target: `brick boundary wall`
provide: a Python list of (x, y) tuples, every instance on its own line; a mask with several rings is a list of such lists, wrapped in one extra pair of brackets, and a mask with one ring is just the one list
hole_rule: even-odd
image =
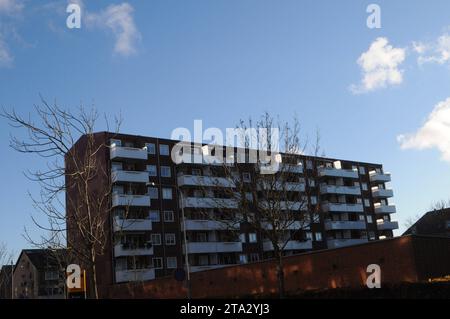
[[(411, 283), (422, 282), (435, 276), (444, 276), (450, 274), (450, 238), (443, 238), (415, 236), (404, 236), (387, 240), (368, 243), (355, 246), (311, 252), (284, 258), (286, 294), (300, 294), (306, 291), (334, 288), (364, 288), (367, 277), (366, 269), (369, 264), (378, 264), (381, 268), (381, 285), (393, 285), (401, 283)], [(274, 260), (260, 262), (205, 271), (191, 274), (192, 298), (236, 298), (240, 297), (277, 295), (277, 281)], [(136, 284), (119, 284), (101, 289), (103, 298), (186, 298), (187, 293), (184, 282), (178, 282), (173, 278), (167, 277)], [(420, 248), (420, 252), (415, 251)]]

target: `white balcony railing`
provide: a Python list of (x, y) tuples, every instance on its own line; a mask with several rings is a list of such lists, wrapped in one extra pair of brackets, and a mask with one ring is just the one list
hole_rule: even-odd
[(363, 212), (364, 208), (362, 204), (357, 204), (337, 203), (324, 203), (322, 206), (323, 211), (328, 212)]
[(322, 184), (320, 187), (320, 192), (324, 194), (336, 194), (355, 195), (361, 195), (361, 190), (359, 186), (344, 186), (330, 185)]
[(114, 230), (115, 232), (124, 231), (151, 231), (152, 229), (152, 221), (149, 219), (124, 219), (117, 217), (116, 216), (113, 220), (114, 224)]
[(377, 226), (379, 230), (390, 230), (397, 229), (399, 228), (398, 223), (397, 221), (383, 221), (381, 222), (377, 222)]
[[(211, 230), (224, 230), (232, 228), (238, 229), (241, 225), (237, 223), (233, 223), (232, 221), (224, 221), (224, 222), (212, 220), (200, 220), (186, 219), (185, 224), (186, 224), (186, 230), (191, 231), (202, 230), (206, 231)], [(184, 224), (182, 221), (181, 224), (183, 230), (184, 228)]]
[(288, 191), (303, 192), (305, 191), (305, 184), (300, 182), (280, 182), (274, 183), (272, 184), (267, 182), (267, 183), (262, 182), (258, 185), (258, 189), (261, 190), (263, 189), (268, 190)]
[(155, 279), (155, 273), (154, 269), (138, 269), (134, 270), (117, 270), (116, 273), (116, 283), (129, 282), (131, 282), (146, 281)]
[(375, 213), (382, 214), (389, 214), (396, 213), (396, 206), (394, 205), (383, 205), (379, 203), (375, 203), (374, 205)]
[(144, 148), (122, 147), (123, 146), (111, 146), (110, 151), (110, 157), (112, 160), (115, 159), (130, 159), (143, 160), (147, 160), (148, 156), (147, 150)]
[(336, 239), (328, 240), (327, 243), (329, 249), (334, 248), (346, 247), (349, 246), (361, 244), (368, 242), (368, 239), (361, 238), (359, 239)]
[(183, 207), (204, 208), (238, 208), (238, 201), (232, 198), (230, 199), (222, 198), (200, 197), (183, 197), (180, 203)]
[[(209, 253), (230, 252), (242, 252), (242, 242), (188, 242), (188, 254), (197, 253)], [(183, 251), (185, 251), (184, 248), (183, 246)]]
[(153, 255), (153, 245), (149, 244), (142, 246), (136, 246), (124, 244), (116, 244), (114, 247), (114, 251), (115, 257), (130, 256), (142, 256)]
[[(284, 246), (284, 250), (307, 250), (312, 249), (312, 240), (302, 241), (291, 240), (287, 242), (285, 248)], [(274, 250), (272, 242), (268, 241), (264, 241), (263, 244), (263, 250), (266, 251), (272, 251)], [(281, 246), (285, 243), (278, 244), (281, 249)]]
[(194, 186), (213, 187), (217, 186), (218, 187), (233, 187), (233, 181), (229, 179), (222, 177), (199, 176), (191, 175), (182, 175), (178, 177), (178, 185), (181, 186)]
[(112, 196), (112, 205), (113, 207), (120, 206), (132, 206), (149, 207), (150, 205), (150, 197), (147, 195), (131, 195), (114, 193)]
[(370, 181), (373, 182), (389, 182), (391, 181), (391, 177), (390, 173), (378, 173), (375, 171), (373, 171), (369, 173), (370, 175)]
[(149, 181), (149, 177), (148, 172), (140, 171), (133, 171), (117, 170), (113, 170), (111, 173), (111, 178), (113, 183), (120, 182), (141, 183), (146, 183)]
[(345, 169), (341, 169), (325, 167), (321, 167), (318, 171), (319, 172), (319, 176), (340, 177), (345, 178), (354, 178), (354, 179), (358, 178), (358, 172), (357, 170)]
[(372, 189), (372, 193), (373, 197), (380, 198), (386, 198), (393, 197), (393, 190), (389, 189), (373, 188)]
[(347, 229), (361, 230), (366, 229), (366, 225), (365, 221), (326, 221), (325, 224), (325, 229), (328, 230), (349, 230)]

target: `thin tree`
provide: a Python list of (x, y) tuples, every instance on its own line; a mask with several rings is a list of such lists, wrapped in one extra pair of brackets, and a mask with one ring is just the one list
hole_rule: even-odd
[[(21, 153), (36, 155), (45, 161), (44, 169), (25, 171), (27, 178), (39, 185), (40, 191), (38, 196), (31, 196), (37, 215), (32, 215), (33, 224), (44, 233), (37, 239), (32, 238), (26, 228), (24, 236), (33, 246), (56, 251), (67, 247), (68, 251), (67, 258), (82, 265), (88, 269), (90, 289), (90, 295), (98, 298), (96, 259), (103, 254), (107, 240), (105, 226), (110, 208), (110, 197), (112, 186), (107, 172), (98, 165), (99, 158), (104, 149), (109, 146), (99, 141), (94, 133), (99, 117), (98, 112), (92, 107), (86, 110), (82, 105), (75, 112), (61, 107), (56, 103), (50, 104), (42, 96), (40, 103), (34, 106), (33, 113), (26, 116), (19, 115), (14, 109), (10, 111), (3, 108), (1, 114), (12, 127), (24, 131), (26, 137), (11, 136), (10, 145), (13, 149)], [(115, 118), (115, 132), (119, 130), (122, 118)], [(69, 233), (77, 236), (67, 236), (68, 230), (67, 225), (73, 225)], [(109, 121), (105, 116), (105, 124), (109, 131)], [(100, 179), (104, 182), (100, 188), (97, 183)], [(68, 193), (78, 196), (64, 196)]]

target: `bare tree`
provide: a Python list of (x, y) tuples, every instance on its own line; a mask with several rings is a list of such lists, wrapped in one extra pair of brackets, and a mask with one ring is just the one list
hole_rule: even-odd
[[(239, 236), (241, 224), (259, 234), (264, 241), (266, 246), (270, 246), (277, 264), (276, 270), (278, 281), (279, 298), (283, 298), (285, 293), (285, 284), (283, 266), (283, 257), (289, 245), (293, 241), (306, 242), (305, 231), (309, 229), (312, 221), (320, 212), (319, 201), (311, 203), (309, 199), (313, 196), (317, 196), (318, 189), (310, 182), (315, 178), (312, 170), (305, 167), (306, 161), (311, 161), (311, 168), (315, 167), (316, 156), (321, 150), (319, 145), (320, 137), (318, 132), (313, 144), (309, 144), (307, 139), (301, 138), (300, 125), (295, 117), (292, 122), (280, 122), (266, 112), (258, 121), (240, 121), (237, 131), (241, 147), (221, 147), (217, 145), (209, 145), (208, 153), (213, 154), (218, 161), (225, 159), (222, 164), (214, 165), (212, 175), (224, 177), (229, 181), (231, 187), (223, 187), (223, 182), (218, 180), (212, 185), (202, 185), (201, 180), (197, 184), (201, 185), (201, 191), (206, 199), (212, 201), (221, 212), (217, 215), (206, 214), (205, 219), (212, 219), (222, 224), (224, 231), (229, 232), (235, 239)], [(272, 137), (274, 127), (280, 132), (279, 139)], [(278, 142), (282, 153), (272, 151)], [(304, 155), (310, 148), (314, 156)], [(268, 132), (262, 135), (258, 132)], [(304, 183), (308, 180), (309, 184)]]
[(446, 200), (442, 200), (434, 202), (430, 205), (430, 211), (442, 210), (443, 209), (450, 208), (450, 199)]
[[(8, 250), (6, 243), (0, 243), (0, 270), (1, 270), (3, 266), (12, 265), (13, 261), (13, 257), (14, 255), (12, 251)], [(12, 279), (12, 270), (11, 268), (11, 273), (4, 273), (0, 275), (0, 287), (1, 287), (6, 290), (2, 285), (6, 285), (6, 283), (10, 283), (11, 277)], [(1, 296), (2, 292), (0, 292)]]
[[(99, 116), (93, 107), (87, 110), (82, 106), (75, 112), (61, 107), (55, 103), (51, 104), (41, 97), (41, 103), (34, 106), (34, 113), (25, 117), (20, 115), (14, 110), (8, 111), (3, 108), (2, 115), (12, 127), (25, 131), (25, 137), (11, 136), (10, 146), (17, 152), (36, 155), (45, 161), (45, 168), (41, 170), (29, 171), (25, 173), (28, 178), (39, 185), (41, 193), (37, 197), (30, 194), (35, 208), (38, 214), (32, 217), (33, 222), (44, 234), (38, 239), (33, 239), (25, 229), (25, 236), (34, 247), (49, 248), (56, 251), (67, 246), (68, 250), (67, 258), (78, 262), (88, 268), (91, 295), (98, 299), (96, 259), (103, 254), (107, 240), (104, 227), (109, 215), (104, 213), (110, 210), (110, 196), (112, 185), (108, 173), (98, 163), (104, 148), (110, 147), (99, 140), (94, 133)], [(115, 132), (120, 128), (121, 119), (115, 117)], [(105, 123), (109, 132), (109, 121), (105, 116)], [(67, 236), (68, 232), (77, 236)], [(67, 225), (71, 225), (72, 229), (68, 230)]]

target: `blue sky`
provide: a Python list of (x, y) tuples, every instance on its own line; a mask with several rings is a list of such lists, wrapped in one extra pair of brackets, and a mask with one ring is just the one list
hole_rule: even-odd
[[(0, 105), (26, 114), (39, 99), (39, 94), (66, 107), (94, 104), (100, 112), (112, 114), (122, 113), (125, 120), (121, 131), (138, 134), (169, 137), (175, 127), (192, 128), (194, 119), (202, 119), (205, 127), (231, 128), (241, 118), (256, 117), (266, 110), (287, 120), (296, 113), (306, 132), (313, 133), (317, 126), (321, 131), (322, 144), (327, 156), (381, 163), (391, 174), (398, 213), (392, 216), (402, 227), (407, 218), (425, 212), (432, 202), (450, 197), (450, 100), (450, 61), (447, 55), (450, 51), (450, 1), (425, 1), (271, 1), (257, 0), (235, 1), (216, 0), (174, 1), (83, 1), (81, 29), (67, 29), (65, 8), (69, 1), (0, 0)], [(38, 158), (15, 153), (8, 146), (11, 129), (3, 120), (0, 125), (0, 143), (2, 151), (0, 239), (17, 252), (28, 244), (22, 237), (24, 225), (37, 235), (30, 218), (33, 209), (27, 191), (37, 193), (37, 188), (23, 176), (23, 170), (42, 166), (43, 162)], [(368, 29), (366, 7), (373, 2), (381, 7), (381, 29)]]

